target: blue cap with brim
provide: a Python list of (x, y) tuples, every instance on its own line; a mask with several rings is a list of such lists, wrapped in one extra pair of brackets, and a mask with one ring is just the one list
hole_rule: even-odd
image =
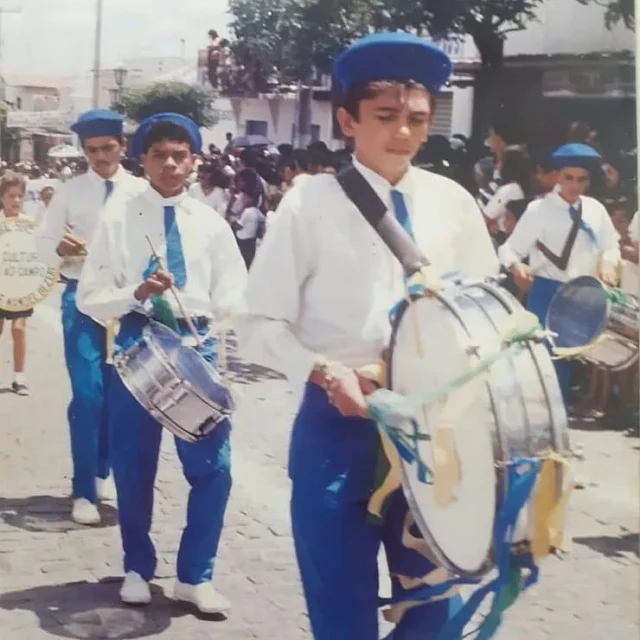
[(383, 32), (365, 36), (344, 50), (335, 60), (333, 71), (345, 94), (354, 84), (384, 80), (397, 81), (414, 81), (424, 85), (431, 94), (437, 94), (450, 77), (452, 70), (451, 60), (446, 53), (434, 45), (415, 35), (403, 32)]
[(130, 153), (132, 157), (138, 158), (143, 152), (143, 143), (145, 138), (151, 130), (156, 124), (166, 122), (174, 124), (185, 130), (189, 136), (191, 149), (193, 153), (199, 153), (202, 148), (202, 139), (199, 128), (196, 123), (189, 118), (180, 114), (167, 112), (153, 115), (147, 118), (141, 122), (132, 138), (130, 146)]
[(602, 158), (596, 150), (586, 144), (576, 143), (571, 143), (559, 147), (552, 155), (552, 167), (557, 170), (565, 168), (580, 168), (592, 170), (598, 167), (601, 163)]
[(71, 126), (71, 130), (82, 140), (94, 137), (110, 136), (119, 137), (123, 136), (123, 129), (124, 117), (120, 114), (110, 110), (102, 109), (94, 109), (81, 114), (76, 122)]

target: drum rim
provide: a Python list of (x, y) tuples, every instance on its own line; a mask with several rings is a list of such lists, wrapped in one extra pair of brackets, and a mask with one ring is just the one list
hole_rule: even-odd
[[(571, 286), (574, 286), (580, 283), (593, 283), (597, 284), (601, 291), (605, 291), (604, 286), (597, 278), (587, 275), (583, 275), (572, 279), (562, 284), (557, 290), (552, 297), (545, 315), (545, 329), (549, 330), (549, 322), (551, 311), (555, 302), (560, 296), (560, 294)], [(598, 338), (607, 328), (611, 311), (611, 302), (605, 294), (606, 313), (603, 321), (590, 342), (586, 346), (595, 342)]]
[[(412, 511), (415, 523), (425, 540), (429, 544), (429, 548), (438, 563), (446, 570), (453, 575), (475, 579), (483, 577), (493, 568), (494, 564), (492, 559), (493, 549), (493, 538), (489, 548), (487, 556), (481, 565), (474, 571), (463, 570), (450, 560), (437, 543), (421, 512), (411, 491), (406, 491), (405, 488), (408, 481), (408, 471), (405, 464), (401, 464), (403, 481), (402, 486), (405, 497)], [(432, 292), (428, 295), (425, 289), (419, 292), (411, 292), (402, 301), (398, 307), (392, 322), (392, 330), (388, 349), (385, 356), (386, 387), (391, 390), (393, 378), (393, 355), (395, 351), (396, 337), (400, 321), (412, 303), (420, 299), (431, 296), (447, 307), (459, 321), (468, 335), (467, 327), (462, 321), (457, 308), (439, 292)], [(490, 398), (492, 405), (494, 400)]]
[[(181, 336), (165, 325), (151, 318), (149, 322), (142, 330), (142, 337), (145, 342), (158, 358), (163, 361), (163, 366), (168, 369), (182, 382), (188, 383), (190, 391), (201, 401), (215, 411), (222, 415), (226, 415), (220, 406), (212, 403), (212, 401), (202, 393), (198, 387), (194, 386), (192, 382), (188, 380), (182, 375), (178, 376), (176, 368), (172, 366), (162, 351), (154, 342), (148, 338), (153, 326), (160, 326), (179, 338)], [(190, 348), (192, 353), (204, 364), (207, 369), (213, 369), (212, 365), (194, 348)], [(229, 390), (221, 384), (220, 386), (224, 388), (230, 399), (233, 403)], [(179, 340), (180, 346), (184, 347), (181, 340)]]

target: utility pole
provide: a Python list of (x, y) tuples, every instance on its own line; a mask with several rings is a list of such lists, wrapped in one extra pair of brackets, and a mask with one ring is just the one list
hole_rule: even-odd
[[(22, 12), (22, 8), (8, 8), (0, 7), (0, 82), (5, 83), (3, 72), (4, 72), (2, 55), (3, 51), (2, 26), (4, 14), (18, 14)], [(2, 139), (2, 123), (0, 120), (0, 162), (2, 159), (3, 150)], [(3, 95), (1, 100), (5, 100), (5, 96)], [(5, 87), (2, 88), (6, 91)]]
[(101, 57), (102, 22), (103, 0), (96, 0), (96, 20), (95, 39), (94, 43), (95, 47), (94, 55), (93, 84), (92, 103), (94, 109), (99, 107), (100, 97), (100, 79)]

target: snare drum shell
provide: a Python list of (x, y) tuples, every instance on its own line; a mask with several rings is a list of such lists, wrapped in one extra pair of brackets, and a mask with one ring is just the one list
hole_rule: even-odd
[(185, 441), (194, 442), (210, 435), (216, 426), (231, 415), (233, 404), (228, 392), (214, 378), (215, 370), (193, 349), (183, 346), (179, 335), (153, 320), (143, 331), (142, 339), (124, 352), (114, 357), (114, 365), (123, 383), (145, 410), (164, 427)]

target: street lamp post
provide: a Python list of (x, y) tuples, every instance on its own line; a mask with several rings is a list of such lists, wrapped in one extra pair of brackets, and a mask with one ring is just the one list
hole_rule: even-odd
[(93, 108), (98, 108), (100, 100), (100, 78), (101, 56), (102, 19), (102, 14), (103, 0), (97, 0), (96, 5), (96, 22), (94, 48), (94, 58), (93, 97), (92, 95)]

